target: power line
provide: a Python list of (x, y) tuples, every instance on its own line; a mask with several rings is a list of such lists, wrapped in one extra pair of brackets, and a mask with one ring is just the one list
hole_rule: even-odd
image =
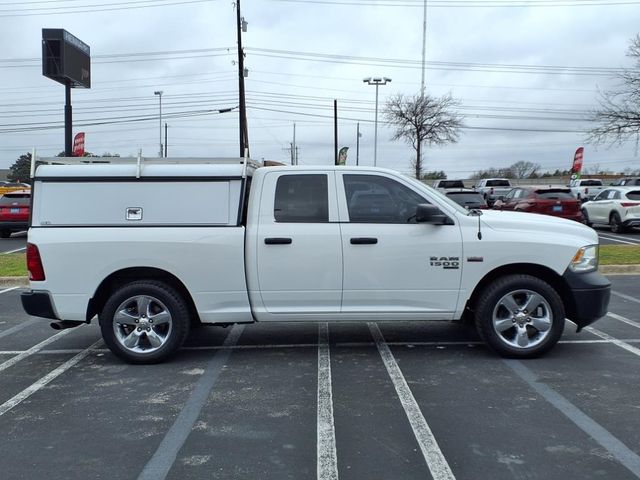
[[(210, 2), (212, 0), (186, 0), (178, 1), (148, 0), (141, 0), (136, 2), (114, 3), (62, 7), (53, 7), (31, 8), (7, 10), (0, 10), (0, 17), (15, 17), (47, 15), (66, 15), (78, 13), (87, 13), (150, 8), (191, 4), (204, 3)], [(96, 7), (113, 6), (108, 8), (98, 8)]]
[[(588, 0), (521, 0), (523, 1), (514, 0), (503, 2), (495, 0), (482, 1), (462, 0), (429, 0), (429, 7), (440, 8), (500, 8), (575, 7), (612, 6), (621, 6), (638, 4), (640, 1), (636, 0), (615, 0), (611, 1), (601, 0), (592, 1)], [(402, 0), (398, 1), (388, 0), (377, 1), (365, 0), (352, 0), (348, 1), (340, 0), (271, 0), (275, 2), (309, 4), (349, 6), (403, 7), (408, 7), (423, 8), (423, 0)]]

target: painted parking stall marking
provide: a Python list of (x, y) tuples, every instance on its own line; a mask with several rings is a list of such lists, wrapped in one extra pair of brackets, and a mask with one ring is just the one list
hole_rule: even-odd
[(336, 444), (333, 406), (329, 338), (329, 329), (327, 323), (321, 323), (318, 329), (318, 382), (317, 405), (317, 480), (338, 480)]
[(612, 312), (607, 312), (606, 316), (615, 319), (624, 323), (628, 325), (632, 326), (636, 328), (640, 328), (640, 323), (636, 322), (625, 317), (614, 313)]
[(12, 366), (16, 364), (22, 360), (38, 352), (43, 348), (48, 345), (56, 341), (70, 333), (71, 331), (69, 328), (68, 330), (64, 330), (54, 335), (32, 347), (25, 351), (20, 353), (14, 357), (0, 364), (0, 372), (1, 372)]
[(102, 340), (99, 340), (75, 356), (52, 371), (48, 374), (7, 401), (0, 406), (0, 417), (19, 404), (27, 398), (39, 390), (74, 366), (91, 353), (98, 345), (102, 344)]
[(374, 323), (368, 323), (369, 329), (374, 340), (403, 407), (428, 467), (434, 480), (454, 480), (455, 478), (437, 442), (420, 409), (397, 363), (378, 326)]
[(585, 327), (584, 330), (589, 332), (599, 337), (608, 341), (613, 344), (630, 352), (640, 357), (640, 349), (629, 344), (621, 340), (615, 338), (599, 330), (592, 327)]
[(513, 371), (535, 391), (565, 415), (571, 421), (610, 453), (623, 465), (637, 477), (640, 478), (640, 457), (604, 428), (570, 402), (563, 396), (544, 383), (538, 382), (536, 375), (520, 361), (504, 359), (505, 364), (510, 367)]
[[(186, 441), (206, 402), (212, 389), (216, 384), (222, 370), (228, 361), (233, 350), (229, 348), (223, 348), (216, 353), (206, 366), (205, 372), (201, 377), (178, 417), (165, 436), (155, 453), (138, 476), (138, 480), (161, 480), (165, 479), (175, 460), (180, 449)], [(232, 347), (237, 343), (244, 329), (244, 325), (236, 324), (225, 339), (223, 347)]]
[(612, 292), (611, 293), (616, 296), (633, 302), (640, 303), (640, 299), (618, 292), (612, 290)]

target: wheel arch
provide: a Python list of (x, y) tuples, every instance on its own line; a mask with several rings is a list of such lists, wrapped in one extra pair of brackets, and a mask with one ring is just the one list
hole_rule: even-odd
[(97, 288), (93, 296), (88, 303), (86, 317), (87, 323), (102, 310), (111, 293), (126, 284), (138, 280), (153, 280), (163, 282), (175, 289), (185, 300), (189, 308), (190, 317), (195, 322), (199, 323), (200, 321), (193, 299), (186, 287), (179, 278), (169, 272), (158, 268), (148, 267), (129, 267), (112, 273), (103, 280)]
[(475, 311), (477, 302), (479, 297), (487, 285), (499, 278), (507, 275), (518, 274), (523, 274), (532, 276), (540, 279), (546, 282), (557, 292), (561, 299), (565, 310), (565, 314), (567, 318), (572, 318), (577, 310), (570, 289), (565, 280), (561, 276), (551, 269), (542, 265), (526, 263), (515, 263), (498, 267), (486, 274), (475, 287), (467, 301), (465, 308), (465, 316), (471, 315), (470, 321)]

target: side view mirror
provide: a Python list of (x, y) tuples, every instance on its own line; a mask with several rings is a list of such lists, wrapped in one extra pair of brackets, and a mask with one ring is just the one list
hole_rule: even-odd
[(416, 223), (424, 223), (436, 225), (454, 225), (453, 221), (446, 215), (437, 207), (433, 205), (429, 204), (419, 204), (416, 208)]

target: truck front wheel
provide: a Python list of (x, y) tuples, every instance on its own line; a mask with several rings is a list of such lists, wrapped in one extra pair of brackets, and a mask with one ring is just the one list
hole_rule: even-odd
[(163, 282), (147, 280), (149, 281), (135, 281), (125, 285), (114, 292), (107, 301), (99, 316), (99, 321), (103, 338), (108, 347), (118, 357), (130, 363), (143, 364), (157, 363), (164, 360), (180, 348), (187, 336), (190, 324), (187, 304), (177, 291)]
[(551, 349), (559, 340), (563, 332), (565, 320), (564, 306), (557, 292), (545, 281), (529, 275), (508, 275), (495, 280), (481, 292), (476, 310), (476, 326), (481, 336), (491, 349), (503, 356), (511, 358), (531, 358), (539, 356)]

